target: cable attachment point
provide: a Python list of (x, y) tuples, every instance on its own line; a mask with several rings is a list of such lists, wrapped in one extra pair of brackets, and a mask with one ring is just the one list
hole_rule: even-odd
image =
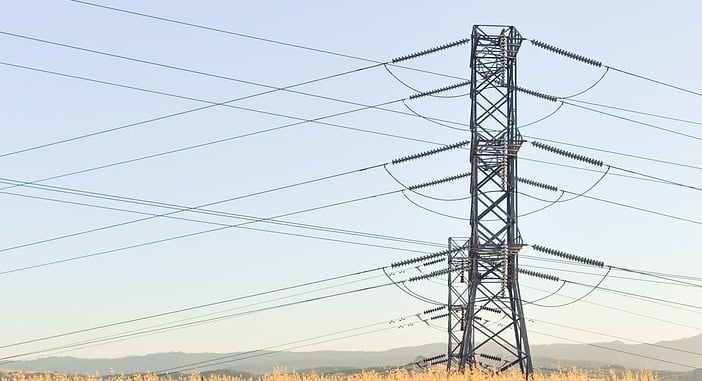
[(393, 64), (430, 54), (457, 46), (465, 44), (470, 42), (470, 38), (464, 38), (459, 40), (428, 49), (421, 51), (409, 54), (399, 57), (392, 59)]
[(423, 152), (407, 156), (397, 159), (392, 160), (392, 165), (397, 164), (405, 162), (432, 155), (465, 146), (470, 144), (470, 140), (465, 140), (452, 144), (437, 148)]
[(531, 186), (555, 192), (558, 192), (558, 187), (548, 184), (533, 180), (525, 178), (519, 177), (517, 177), (517, 181)]
[(603, 161), (595, 159), (568, 151), (552, 146), (536, 141), (531, 141), (532, 146), (544, 150), (563, 156), (576, 160), (584, 162), (596, 166), (600, 167), (604, 166)]
[(457, 180), (462, 178), (469, 177), (471, 173), (464, 173), (456, 175), (436, 180), (420, 184), (409, 186), (407, 189), (412, 191), (418, 189), (436, 185)]
[(549, 44), (536, 40), (529, 40), (532, 44), (543, 49), (553, 52), (557, 54), (565, 56), (574, 60), (598, 67), (602, 67), (602, 62), (593, 59), (574, 53), (561, 49)]
[(428, 96), (447, 91), (466, 86), (470, 85), (470, 81), (465, 81), (459, 83), (432, 90), (420, 93), (414, 94), (409, 96), (409, 99), (412, 100), (422, 97)]
[(558, 102), (558, 97), (551, 95), (532, 90), (524, 88), (517, 86), (516, 85), (513, 89), (526, 94), (539, 98), (553, 102)]
[(557, 282), (560, 281), (560, 278), (556, 276), (548, 274), (546, 274), (534, 271), (521, 268), (518, 271), (519, 273), (530, 276), (544, 279)]
[(585, 264), (602, 268), (605, 266), (604, 262), (575, 255), (571, 254), (558, 250), (546, 247), (539, 245), (530, 245), (534, 250), (555, 256), (570, 260), (575, 262), (579, 262)]

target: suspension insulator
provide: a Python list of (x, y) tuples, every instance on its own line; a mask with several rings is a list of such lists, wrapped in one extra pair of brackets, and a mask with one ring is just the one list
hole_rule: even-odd
[(423, 157), (432, 155), (461, 147), (470, 144), (470, 141), (467, 140), (430, 150), (424, 152), (411, 155), (397, 159), (392, 160), (391, 164), (397, 164), (405, 162)]
[(448, 355), (444, 354), (440, 354), (442, 355), (431, 356), (433, 357), (424, 358), (422, 361), (426, 363), (431, 362), (445, 358)]
[(557, 54), (565, 56), (574, 60), (598, 67), (602, 67), (602, 62), (577, 54), (561, 49), (549, 44), (536, 40), (529, 40), (532, 44), (543, 49), (553, 52)]
[(409, 54), (399, 57), (392, 59), (391, 63), (396, 63), (415, 58), (433, 53), (450, 48), (468, 43), (470, 40), (470, 38), (464, 38), (459, 40), (428, 49), (422, 51)]
[(423, 263), (423, 266), (429, 266), (444, 262), (444, 260), (443, 258), (439, 258), (437, 259)]
[(540, 182), (533, 180), (525, 178), (519, 177), (517, 177), (517, 181), (535, 187), (540, 188), (551, 191), (556, 192), (558, 191), (558, 187)]
[(445, 359), (436, 360), (430, 363), (430, 365), (436, 365), (440, 364), (445, 363), (449, 360), (445, 358)]
[(563, 156), (576, 160), (584, 162), (595, 166), (602, 167), (603, 165), (603, 161), (595, 159), (568, 151), (552, 146), (536, 141), (532, 141), (531, 143), (534, 147), (554, 153)]
[(409, 96), (409, 99), (412, 100), (423, 97), (428, 96), (447, 91), (466, 86), (470, 85), (470, 80), (462, 82), (436, 89), (420, 93), (414, 94)]
[(558, 250), (546, 247), (539, 245), (532, 245), (532, 248), (537, 251), (559, 257), (576, 262), (598, 267), (604, 267), (604, 262), (571, 254)]
[(453, 181), (470, 176), (470, 173), (463, 173), (461, 174), (460, 174), (441, 179), (436, 180), (420, 184), (410, 186), (406, 189), (410, 190), (414, 190), (427, 187), (436, 185), (448, 182)]
[(465, 249), (462, 247), (458, 247), (456, 248), (450, 249), (434, 253), (429, 254), (422, 256), (401, 261), (390, 264), (393, 269), (394, 268), (411, 264), (415, 263), (422, 262), (435, 258), (441, 257)]
[(557, 282), (560, 281), (560, 278), (556, 276), (542, 273), (525, 269), (521, 268), (517, 271), (522, 274), (539, 278)]
[(440, 311), (444, 310), (447, 307), (445, 306), (442, 306), (438, 307), (430, 309), (423, 311), (424, 314), (429, 314)]
[(498, 356), (483, 353), (479, 353), (479, 356), (492, 361), (501, 362), (502, 360), (502, 358)]
[(443, 270), (439, 270), (428, 273), (422, 275), (409, 278), (408, 282), (412, 282), (427, 279), (433, 277), (440, 276), (448, 273), (452, 271), (453, 270), (447, 269), (441, 269)]
[(430, 320), (436, 320), (448, 317), (450, 315), (447, 313), (443, 314), (430, 317)]
[(495, 313), (496, 314), (502, 314), (503, 311), (497, 308), (488, 306), (484, 306), (480, 309)]
[(517, 86), (513, 88), (520, 92), (539, 98), (553, 102), (558, 102), (558, 97), (547, 94), (524, 88)]

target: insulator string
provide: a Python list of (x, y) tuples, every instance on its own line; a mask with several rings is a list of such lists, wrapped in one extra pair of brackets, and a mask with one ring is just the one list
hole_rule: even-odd
[(455, 84), (424, 92), (415, 94), (409, 96), (409, 99), (412, 100), (422, 97), (428, 96), (443, 92), (470, 85), (470, 81), (464, 81)]
[(568, 253), (558, 250), (546, 247), (536, 244), (531, 246), (534, 250), (551, 255), (563, 258), (568, 260), (585, 264), (602, 268), (605, 266), (604, 262)]
[(571, 52), (565, 50), (543, 42), (536, 40), (529, 40), (533, 45), (541, 48), (572, 59), (578, 61), (594, 66), (598, 67), (602, 67), (602, 62)]
[(470, 140), (466, 140), (429, 150), (423, 152), (410, 155), (392, 160), (391, 163), (394, 165), (417, 159), (447, 151), (459, 148), (470, 144)]
[(544, 274), (539, 272), (534, 271), (525, 269), (523, 268), (519, 268), (518, 272), (522, 274), (547, 280), (558, 282), (560, 281), (560, 277), (552, 275), (548, 274)]
[(531, 186), (551, 191), (556, 192), (558, 192), (558, 187), (548, 184), (533, 180), (521, 177), (517, 177), (517, 181)]
[(464, 38), (459, 40), (428, 49), (398, 57), (391, 59), (393, 64), (412, 59), (444, 50), (461, 45), (466, 44), (470, 42), (470, 38)]
[(461, 179), (470, 176), (470, 173), (464, 173), (456, 175), (436, 180), (411, 186), (406, 189), (410, 190), (414, 190), (427, 187), (436, 185)]
[(422, 256), (401, 261), (392, 263), (390, 268), (395, 268), (429, 260), (436, 258), (445, 256), (452, 253), (465, 249), (462, 247), (455, 248), (438, 252), (429, 254)]
[(550, 152), (566, 157), (571, 159), (580, 161), (596, 166), (600, 167), (604, 166), (603, 161), (578, 154), (559, 148), (542, 143), (538, 141), (531, 141), (532, 146)]
[(514, 89), (520, 92), (539, 98), (553, 102), (558, 102), (558, 97), (551, 95), (532, 90), (516, 86), (515, 85)]

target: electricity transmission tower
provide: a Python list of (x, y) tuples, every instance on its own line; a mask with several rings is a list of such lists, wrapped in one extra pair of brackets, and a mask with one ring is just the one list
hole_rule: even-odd
[(482, 366), (501, 371), (516, 365), (528, 377), (533, 371), (518, 281), (518, 254), (523, 244), (517, 225), (517, 154), (523, 140), (517, 130), (516, 75), (516, 57), (523, 38), (513, 26), (477, 26), (473, 27), (471, 39), (470, 118), (471, 144), (470, 150), (471, 178), (470, 238), (465, 243), (449, 240), (448, 272), (449, 276), (449, 324), (448, 368), (461, 370)]

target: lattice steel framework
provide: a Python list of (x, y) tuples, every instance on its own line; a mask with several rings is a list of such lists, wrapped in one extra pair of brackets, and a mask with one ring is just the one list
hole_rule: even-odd
[[(471, 106), (470, 119), (471, 141), (471, 182), (470, 239), (465, 245), (467, 249), (449, 256), (449, 295), (449, 340), (448, 367), (462, 370), (475, 367), (486, 367), (501, 371), (517, 365), (527, 377), (533, 371), (518, 282), (518, 254), (523, 244), (517, 225), (517, 156), (522, 140), (517, 128), (516, 95), (516, 57), (523, 38), (512, 26), (474, 26), (471, 39)], [(459, 244), (449, 239), (449, 249)]]

